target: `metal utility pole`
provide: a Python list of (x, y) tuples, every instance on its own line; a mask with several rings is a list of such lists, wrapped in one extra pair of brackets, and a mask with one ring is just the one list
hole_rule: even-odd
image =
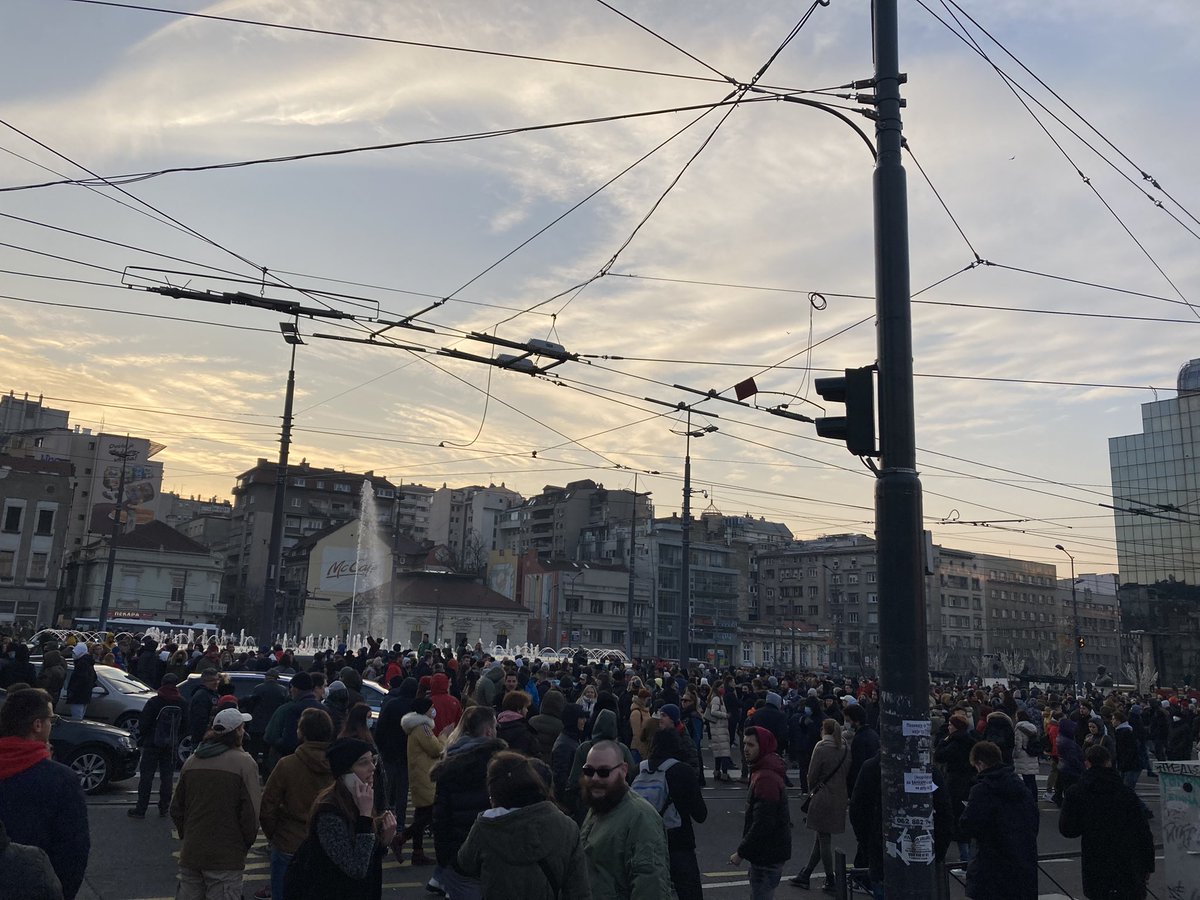
[(124, 493), (126, 478), (126, 463), (137, 451), (130, 451), (128, 434), (122, 451), (115, 453), (110, 449), (110, 454), (121, 461), (112, 526), (110, 533), (110, 540), (105, 578), (97, 627), (100, 632), (107, 632), (107, 627), (113, 580), (117, 554), (117, 542), (125, 523), (123, 514), (126, 508)]
[[(635, 471), (630, 522), (629, 558), (629, 574), (627, 604), (626, 653), (628, 660), (632, 662), (634, 655), (634, 642), (633, 637), (634, 625), (635, 582), (637, 510), (637, 501), (639, 496), (637, 489), (638, 473)], [(644, 496), (650, 496), (648, 491)]]
[(281, 564), (285, 509), (285, 497), (293, 414), (293, 404), (295, 381), (294, 365), (297, 345), (304, 343), (300, 337), (296, 323), (281, 323), (280, 327), (285, 340), (291, 347), (290, 361), (287, 379), (271, 526), (268, 548), (267, 571), (262, 597), (262, 606), (258, 639), (259, 646), (271, 646), (274, 639), (276, 596), (281, 578)]
[(916, 461), (906, 176), (902, 163), (901, 85), (906, 79), (899, 69), (897, 0), (872, 0), (877, 159), (873, 178), (877, 323), (878, 404), (881, 463), (876, 482), (876, 534), (879, 572), (886, 573), (879, 586), (879, 603), (882, 771), (885, 886), (888, 900), (924, 900), (935, 895), (931, 752), (932, 739), (929, 715), (921, 488)]
[(1075, 558), (1062, 544), (1056, 544), (1055, 548), (1063, 552), (1069, 557), (1071, 570), (1071, 591), (1073, 626), (1073, 634), (1075, 646), (1075, 671), (1074, 678), (1077, 697), (1081, 697), (1083, 693), (1082, 656), (1082, 644), (1077, 599), (1077, 589), (1075, 569)]
[(680, 653), (680, 669), (686, 671), (690, 654), (690, 567), (691, 497), (692, 493), (691, 478), (690, 442), (693, 437), (702, 437), (718, 430), (717, 426), (709, 425), (693, 431), (691, 427), (691, 417), (692, 409), (687, 407), (687, 429), (685, 433), (685, 459), (681, 535), (681, 556), (680, 571), (681, 577), (678, 634)]

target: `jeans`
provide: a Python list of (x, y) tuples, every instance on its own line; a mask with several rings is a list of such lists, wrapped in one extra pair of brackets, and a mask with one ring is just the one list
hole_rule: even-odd
[(147, 810), (151, 796), (154, 777), (157, 770), (160, 780), (159, 805), (160, 811), (167, 811), (171, 804), (175, 755), (172, 748), (159, 748), (147, 745), (142, 748), (139, 769), (140, 775), (137, 790), (136, 809), (143, 813)]
[(828, 833), (816, 832), (814, 843), (805, 871), (811, 874), (815, 870), (818, 860), (822, 863), (828, 883), (832, 883), (834, 878), (833, 856), (832, 849), (832, 835)]
[(1121, 777), (1124, 784), (1132, 790), (1135, 789), (1142, 770), (1138, 769), (1139, 770), (1125, 771), (1121, 773)]
[(285, 853), (272, 845), (270, 849), (270, 884), (272, 900), (283, 900), (284, 880), (285, 874), (294, 854)]
[(405, 826), (409, 790), (408, 769), (406, 761), (384, 761), (383, 765), (387, 783), (387, 804), (395, 813), (397, 820), (398, 828), (402, 830)]
[(778, 885), (783, 871), (783, 863), (767, 866), (751, 865), (749, 869), (750, 900), (773, 900)]
[(69, 708), (71, 713), (71, 718), (75, 720), (83, 720), (87, 708), (87, 704), (69, 704)]
[(676, 893), (678, 900), (703, 900), (703, 892), (700, 874), (695, 849), (678, 849), (669, 852), (669, 863), (670, 877)]
[(439, 867), (434, 872), (449, 900), (483, 900), (481, 881), (461, 874), (451, 867)]

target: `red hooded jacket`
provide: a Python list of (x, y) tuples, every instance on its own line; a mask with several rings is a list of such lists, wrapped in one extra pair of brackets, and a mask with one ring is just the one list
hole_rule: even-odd
[(432, 676), (430, 683), (431, 696), (433, 707), (436, 711), (434, 719), (434, 735), (437, 736), (458, 724), (462, 714), (462, 708), (459, 700), (448, 693), (449, 681), (448, 676), (443, 673), (437, 673)]

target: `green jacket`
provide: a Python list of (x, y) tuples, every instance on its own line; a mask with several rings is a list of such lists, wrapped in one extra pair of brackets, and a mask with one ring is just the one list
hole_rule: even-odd
[(661, 900), (672, 896), (672, 887), (669, 873), (667, 841), (662, 818), (650, 804), (634, 793), (628, 792), (615, 809), (601, 816), (589, 811), (581, 828), (580, 834), (587, 860), (592, 896), (596, 900)]
[(508, 810), (491, 809), (478, 816), (458, 854), (458, 866), (463, 873), (481, 880), (483, 897), (519, 897), (526, 900), (589, 900), (592, 896), (578, 826), (551, 801), (543, 801), (526, 807)]

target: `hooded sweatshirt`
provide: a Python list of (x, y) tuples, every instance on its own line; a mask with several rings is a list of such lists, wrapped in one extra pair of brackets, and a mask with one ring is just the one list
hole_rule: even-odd
[(1015, 776), (1012, 766), (997, 765), (980, 773), (959, 821), (956, 836), (960, 841), (975, 839), (979, 847), (967, 867), (966, 894), (974, 900), (1036, 900), (1038, 895), (1037, 836), (1040, 819), (1036, 801), (1020, 779)]
[(747, 726), (745, 733), (755, 735), (759, 744), (759, 754), (751, 768), (751, 779), (742, 837), (737, 853), (753, 865), (764, 866), (779, 865), (791, 857), (791, 824), (785, 780), (786, 765), (776, 751), (777, 742), (771, 730), (758, 726)]
[(407, 734), (403, 729), (401, 723), (403, 716), (412, 711), (412, 705), (417, 693), (418, 680), (410, 676), (405, 678), (397, 691), (390, 693), (383, 703), (375, 729), (375, 741), (383, 760), (386, 764), (407, 766)]
[(260, 821), (263, 832), (273, 845), (283, 853), (293, 854), (307, 835), (308, 821), (316, 796), (335, 781), (326, 754), (327, 742), (306, 741), (300, 745), (294, 753), (282, 759), (272, 771), (264, 788), (260, 809)]
[[(579, 780), (589, 751), (596, 743), (606, 740), (618, 741), (616, 712), (610, 709), (601, 709), (595, 719), (591, 739), (581, 743), (576, 750), (568, 779), (567, 790), (574, 795), (578, 792)], [(621, 744), (624, 760), (627, 765), (626, 782), (631, 782), (637, 771), (637, 766), (629, 748)]]
[(549, 765), (554, 744), (563, 729), (562, 714), (566, 704), (564, 695), (555, 688), (547, 692), (541, 703), (541, 711), (530, 719), (529, 723), (537, 735), (537, 756)]
[(586, 897), (587, 863), (580, 842), (578, 826), (558, 809), (551, 800), (516, 809), (490, 809), (480, 815), (458, 852), (458, 868), (463, 874), (481, 879), (483, 897), (521, 897), (527, 900), (556, 900), (560, 897)]
[(444, 732), (456, 726), (462, 715), (462, 707), (458, 699), (449, 693), (449, 677), (443, 673), (435, 673), (430, 680), (430, 691), (434, 711), (436, 709), (434, 733), (438, 737)]

